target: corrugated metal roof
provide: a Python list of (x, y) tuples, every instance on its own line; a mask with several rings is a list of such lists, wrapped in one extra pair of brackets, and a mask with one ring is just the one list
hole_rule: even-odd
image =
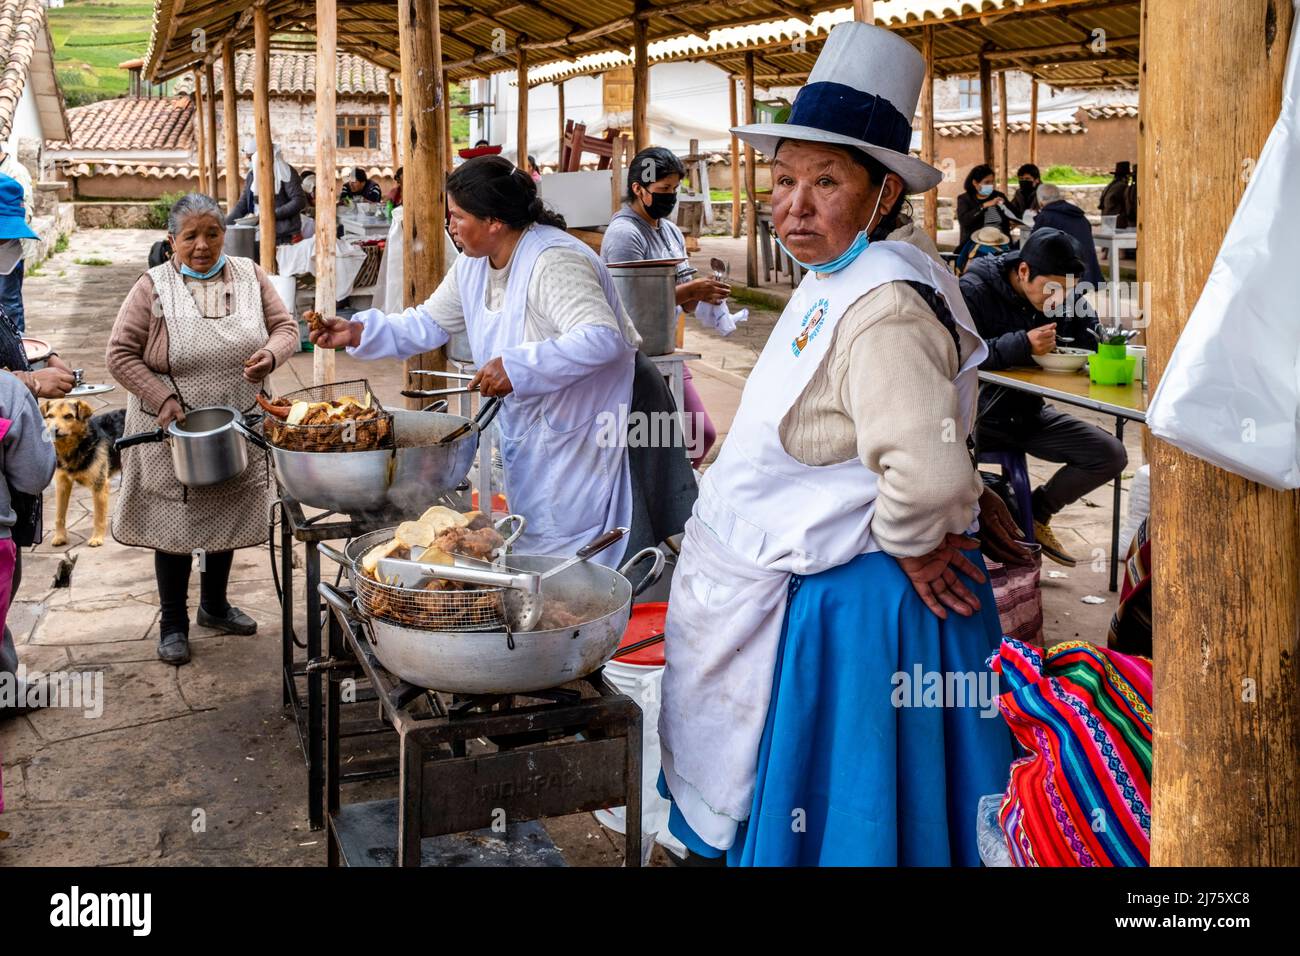
[[(988, 44), (994, 59), (994, 69), (1011, 68), (1032, 73), (1057, 86), (1135, 85), (1138, 76), (1139, 0), (985, 0), (981, 2), (937, 3), (932, 0), (878, 0), (875, 8), (877, 24), (895, 30), (919, 46), (923, 25), (934, 24), (936, 75), (947, 76), (978, 73), (980, 49)], [(648, 52), (651, 63), (702, 59), (738, 76), (744, 72), (746, 50), (754, 52), (756, 84), (767, 87), (803, 83), (831, 26), (852, 19), (851, 6), (820, 13), (808, 21), (788, 19), (715, 32), (703, 38), (678, 38), (651, 44)], [(536, 67), (529, 71), (530, 86), (630, 65), (633, 59), (626, 53), (606, 52), (598, 56)]]
[[(448, 78), (454, 81), (515, 68), (517, 48), (524, 48), (531, 63), (570, 61), (587, 54), (616, 49), (629, 52), (634, 41), (635, 0), (527, 0), (452, 0), (440, 5), (443, 56)], [(154, 83), (180, 74), (207, 55), (214, 55), (227, 37), (237, 50), (252, 47), (251, 0), (231, 0), (216, 4), (202, 0), (156, 0), (152, 32), (145, 73)], [(691, 0), (648, 0), (650, 10), (644, 11), (650, 41), (689, 34), (704, 35), (715, 28), (776, 20), (789, 15), (791, 5), (783, 0), (745, 0), (698, 4)], [(338, 6), (338, 41), (340, 49), (362, 56), (388, 69), (399, 69), (396, 3), (347, 2)], [(309, 37), (314, 24), (315, 4), (309, 0), (271, 0), (269, 8), (272, 33), (281, 37), (296, 34)], [(802, 9), (808, 16), (841, 5), (842, 0), (809, 0)], [(205, 30), (207, 53), (193, 50), (193, 29)]]

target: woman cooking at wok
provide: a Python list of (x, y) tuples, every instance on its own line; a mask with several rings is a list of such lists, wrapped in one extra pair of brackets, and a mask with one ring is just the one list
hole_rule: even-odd
[[(630, 524), (632, 505), (627, 448), (602, 439), (602, 423), (630, 402), (635, 351), (641, 340), (626, 315), (602, 262), (586, 245), (563, 231), (563, 219), (545, 210), (532, 177), (498, 155), (469, 159), (447, 179), (451, 232), (464, 253), (427, 302), (393, 315), (375, 309), (359, 313), (350, 321), (335, 318), (310, 335), (316, 345), (329, 348), (347, 347), (349, 354), (366, 359), (406, 357), (441, 347), (453, 333), (466, 331), (478, 373), (470, 384), (484, 397), (502, 397), (499, 423), (507, 500), (511, 509), (527, 518), (527, 529), (515, 548), (522, 553), (569, 555), (604, 530)], [(616, 567), (625, 548), (621, 541), (592, 560)]]

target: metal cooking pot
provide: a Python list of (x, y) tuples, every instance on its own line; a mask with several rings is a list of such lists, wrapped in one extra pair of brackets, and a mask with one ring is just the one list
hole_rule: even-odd
[[(485, 403), (474, 420), (440, 412), (391, 409), (397, 448), (388, 450), (320, 452), (291, 451), (271, 445), (261, 436), (248, 432), (249, 439), (270, 450), (277, 482), (285, 493), (303, 505), (343, 514), (372, 514), (401, 515), (420, 513), (440, 495), (459, 486), (468, 474), (477, 452), (480, 432), (489, 424), (500, 403)], [(469, 423), (469, 432), (443, 445), (438, 440)]]
[(232, 407), (214, 406), (188, 410), (184, 422), (173, 422), (166, 427), (122, 437), (115, 442), (119, 450), (145, 443), (166, 441), (169, 446), (176, 480), (189, 487), (204, 487), (222, 483), (242, 474), (248, 464), (248, 450), (242, 435), (245, 431), (242, 414)]
[[(577, 564), (546, 582), (546, 602), (559, 601), (583, 616), (583, 623), (573, 627), (513, 634), (501, 631), (451, 632), (430, 631), (397, 624), (367, 615), (356, 601), (322, 581), (317, 588), (325, 600), (350, 619), (361, 623), (381, 665), (412, 685), (450, 693), (477, 694), (511, 694), (552, 688), (590, 674), (609, 660), (618, 648), (630, 616), (632, 598), (656, 581), (663, 569), (664, 554), (653, 546), (637, 553), (617, 571), (590, 563)], [(562, 557), (509, 555), (510, 568), (543, 573), (568, 559)], [(634, 565), (653, 558), (651, 569), (635, 587), (627, 577)]]
[(258, 226), (235, 223), (227, 226), (224, 244), (224, 251), (230, 256), (237, 256), (247, 258), (254, 258), (254, 246), (257, 235)]
[(676, 279), (677, 267), (676, 263), (658, 264), (623, 263), (608, 266), (608, 271), (625, 309), (642, 338), (642, 350), (649, 356), (669, 354), (676, 350)]

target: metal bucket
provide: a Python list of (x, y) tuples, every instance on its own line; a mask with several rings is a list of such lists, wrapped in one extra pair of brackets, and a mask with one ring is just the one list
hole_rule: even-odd
[(608, 270), (625, 309), (642, 338), (642, 351), (651, 356), (669, 354), (676, 350), (676, 264), (652, 265), (625, 264), (608, 266)]
[(254, 257), (254, 244), (257, 234), (257, 227), (252, 225), (230, 224), (226, 229), (226, 235), (224, 245), (224, 250), (228, 256), (236, 256), (250, 259)]

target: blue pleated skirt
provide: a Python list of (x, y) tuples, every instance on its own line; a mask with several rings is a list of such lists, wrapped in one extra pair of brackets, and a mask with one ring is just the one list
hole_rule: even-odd
[[(1002, 639), (992, 586), (964, 579), (983, 605), (974, 616), (939, 619), (922, 603), (894, 558), (876, 551), (817, 575), (792, 578), (769, 710), (759, 752), (752, 812), (726, 857), (732, 866), (977, 866), (976, 811), (980, 796), (1005, 791), (1012, 754), (1012, 738), (996, 708), (996, 685), (985, 662)], [(702, 842), (673, 805), (669, 830), (694, 851), (715, 858), (721, 852)], [(983, 570), (978, 551), (966, 555)], [(660, 792), (671, 799), (661, 775)]]

